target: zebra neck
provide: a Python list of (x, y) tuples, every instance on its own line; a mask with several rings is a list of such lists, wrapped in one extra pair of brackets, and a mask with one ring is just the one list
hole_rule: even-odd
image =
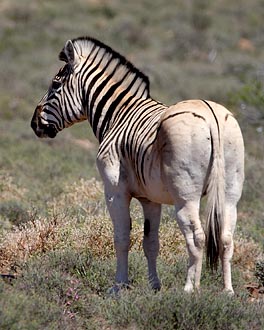
[(101, 90), (100, 85), (92, 94), (88, 87), (87, 94), (88, 94), (86, 98), (87, 102), (87, 116), (96, 137), (101, 142), (104, 136), (112, 125), (115, 120), (121, 112), (134, 111), (136, 110), (136, 105), (142, 101), (146, 100), (145, 94), (145, 90), (143, 87), (141, 97), (138, 97), (138, 90), (136, 96), (131, 93), (130, 86), (126, 87), (122, 86), (122, 83), (119, 82), (114, 85), (111, 84), (107, 89)]
[(89, 37), (82, 37), (72, 40), (75, 52), (77, 53), (80, 60), (77, 74), (79, 78), (78, 84), (81, 88), (82, 105), (86, 112), (87, 117), (97, 138), (101, 141), (116, 116), (121, 109), (125, 109), (127, 105), (135, 100), (145, 99), (149, 99), (149, 81), (147, 77), (123, 56), (112, 49), (108, 46), (97, 40)]
[(147, 148), (155, 141), (161, 114), (168, 108), (167, 106), (150, 98), (137, 100), (121, 110), (115, 118), (113, 123), (108, 132), (100, 142), (100, 148), (98, 154), (103, 157), (109, 153), (109, 149), (113, 142), (120, 141), (117, 143), (119, 146), (119, 150), (123, 156), (125, 155), (134, 162), (135, 160), (134, 156), (137, 155), (137, 149), (139, 145), (134, 142), (140, 139), (148, 143), (140, 143), (141, 151), (145, 154)]

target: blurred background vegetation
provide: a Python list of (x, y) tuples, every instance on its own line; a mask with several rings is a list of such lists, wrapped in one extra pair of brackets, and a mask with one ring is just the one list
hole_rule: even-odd
[[(44, 234), (50, 236), (49, 226), (57, 226), (58, 219), (71, 217), (81, 229), (85, 217), (97, 216), (97, 210), (103, 208), (105, 213), (102, 193), (94, 203), (80, 201), (80, 205), (69, 210), (70, 199), (63, 207), (60, 201), (58, 206), (54, 201), (63, 198), (68, 186), (74, 183), (82, 187), (84, 180), (99, 179), (95, 164), (97, 143), (87, 123), (82, 123), (62, 132), (55, 140), (38, 140), (29, 126), (35, 106), (46, 90), (53, 76), (61, 65), (57, 56), (67, 39), (88, 35), (99, 39), (124, 55), (136, 66), (149, 76), (152, 97), (169, 105), (185, 99), (199, 98), (213, 100), (226, 106), (235, 114), (242, 128), (246, 150), (246, 177), (243, 195), (239, 207), (238, 233), (245, 238), (250, 250), (258, 248), (263, 251), (264, 243), (264, 72), (264, 28), (263, 24), (264, 8), (262, 0), (213, 0), (136, 0), (132, 1), (108, 0), (38, 0), (1, 0), (0, 5), (0, 230), (1, 236), (0, 249), (3, 255), (10, 238), (15, 233), (21, 233), (27, 224), (36, 225), (36, 219), (43, 217), (49, 222)], [(65, 301), (43, 296), (40, 283), (38, 292), (36, 281), (32, 284), (32, 278), (25, 276), (23, 281), (14, 288), (0, 287), (0, 291), (7, 302), (7, 309), (1, 308), (5, 316), (1, 329), (66, 329), (65, 317), (76, 320), (68, 327), (86, 328), (84, 320), (78, 321), (77, 313), (60, 313)], [(32, 273), (33, 266), (40, 267), (39, 255), (53, 261), (47, 266), (47, 262), (39, 268), (42, 275), (54, 266), (54, 261), (58, 256), (46, 254), (62, 245), (67, 258), (69, 252), (62, 242), (64, 238), (67, 242), (71, 234), (70, 229), (51, 245), (41, 242), (40, 247), (27, 252), (18, 260), (13, 255), (8, 264), (0, 260), (1, 271)], [(11, 317), (7, 311), (16, 310), (17, 305), (9, 296), (9, 290), (25, 307), (24, 314), (30, 325), (16, 327), (21, 321), (18, 312)], [(129, 297), (125, 297), (125, 302), (119, 306), (103, 306), (98, 322), (108, 308), (114, 313), (130, 307)], [(44, 316), (38, 316), (39, 321), (31, 321), (30, 314), (34, 307), (34, 301), (36, 306), (45, 306)], [(87, 278), (79, 264), (69, 266), (71, 271), (58, 269), (69, 282), (65, 272), (72, 276), (72, 268), (77, 269), (81, 278)], [(136, 321), (127, 314), (127, 323), (117, 323), (108, 315), (108, 322), (124, 327)], [(79, 306), (81, 315), (95, 312)], [(166, 207), (163, 215), (165, 220), (173, 213)], [(27, 304), (27, 292), (31, 292), (35, 300)], [(253, 256), (243, 250), (242, 256), (252, 260)], [(79, 251), (76, 247), (71, 251), (73, 260)], [(100, 288), (100, 294), (107, 285), (98, 283), (94, 280)], [(139, 327), (149, 329), (141, 319)], [(177, 323), (179, 328), (187, 320), (183, 319)], [(28, 258), (32, 254), (33, 264), (28, 264)], [(59, 291), (59, 284), (54, 280), (53, 284)], [(79, 198), (79, 192), (75, 191), (74, 198)], [(200, 322), (203, 330), (207, 321)], [(78, 291), (74, 283), (70, 289)], [(160, 319), (152, 327), (160, 326)], [(66, 295), (73, 304), (74, 299)], [(135, 210), (136, 218), (141, 216)], [(167, 304), (172, 299), (168, 295)], [(50, 312), (53, 318), (47, 318)]]

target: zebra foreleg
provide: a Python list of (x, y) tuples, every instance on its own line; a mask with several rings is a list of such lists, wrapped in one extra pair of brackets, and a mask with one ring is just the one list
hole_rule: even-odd
[(143, 208), (144, 218), (144, 231), (143, 246), (144, 252), (148, 262), (148, 272), (149, 280), (151, 287), (155, 290), (160, 290), (160, 281), (157, 274), (156, 265), (157, 258), (159, 251), (159, 239), (158, 234), (160, 221), (161, 211), (161, 205), (145, 200), (140, 200), (141, 204)]
[(129, 282), (128, 277), (128, 254), (130, 242), (130, 231), (131, 223), (129, 211), (130, 198), (126, 194), (105, 192), (107, 206), (113, 223), (114, 231), (114, 243), (116, 254), (117, 261), (116, 270), (115, 285), (110, 292), (117, 293), (121, 287), (128, 287)]
[(177, 204), (175, 207), (176, 211), (176, 215), (179, 226), (185, 238), (189, 255), (189, 263), (188, 267), (186, 283), (184, 289), (187, 292), (191, 292), (195, 290), (193, 289), (199, 290), (200, 286), (200, 281), (201, 275), (203, 254), (203, 250), (205, 242), (205, 235), (199, 217), (199, 202), (190, 201)]

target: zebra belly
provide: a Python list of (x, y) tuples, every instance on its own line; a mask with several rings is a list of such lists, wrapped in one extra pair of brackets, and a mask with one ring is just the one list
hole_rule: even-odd
[(144, 190), (144, 196), (141, 196), (151, 201), (156, 203), (163, 204), (173, 205), (174, 201), (173, 197), (168, 190), (168, 187), (164, 186), (162, 181), (158, 179), (154, 179), (149, 182)]
[[(156, 203), (162, 204), (175, 205), (181, 200), (193, 200), (191, 199), (199, 200), (202, 196), (206, 185), (208, 172), (208, 168), (210, 161), (210, 156), (208, 156), (207, 162), (203, 163), (198, 166), (185, 168), (185, 159), (183, 163), (180, 158), (178, 162), (170, 161), (173, 159), (164, 159), (164, 162), (161, 166), (161, 171), (154, 177), (150, 175), (146, 180), (144, 185), (138, 186), (136, 190), (134, 189), (131, 196), (138, 198), (144, 198)], [(135, 185), (131, 185), (131, 187), (135, 187)]]
[(185, 141), (186, 143), (178, 145), (178, 136), (173, 134), (173, 141), (166, 139), (161, 141), (166, 141), (162, 148), (156, 148), (156, 151), (152, 149), (150, 157), (151, 161), (145, 162), (144, 171), (144, 180), (136, 180), (135, 175), (129, 186), (132, 190), (132, 196), (141, 198), (145, 198), (153, 202), (164, 204), (174, 205), (180, 200), (200, 199), (205, 189), (208, 176), (210, 171), (211, 153), (211, 142), (205, 136), (203, 143), (198, 143), (195, 141), (189, 144)]

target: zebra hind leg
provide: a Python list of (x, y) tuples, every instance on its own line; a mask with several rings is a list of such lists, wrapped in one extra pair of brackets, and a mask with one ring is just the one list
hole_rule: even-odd
[(140, 200), (141, 204), (143, 208), (144, 218), (144, 230), (143, 247), (145, 255), (147, 259), (148, 265), (148, 271), (149, 281), (151, 286), (153, 290), (160, 290), (161, 284), (160, 286), (160, 281), (158, 277), (156, 266), (157, 257), (159, 252), (159, 239), (158, 235), (161, 213), (161, 205), (145, 200)]
[(232, 285), (231, 270), (231, 261), (233, 254), (234, 247), (233, 240), (233, 236), (236, 224), (237, 217), (237, 213), (236, 206), (230, 203), (226, 205), (225, 212), (225, 219), (222, 225), (222, 229), (220, 247), (220, 256), (222, 264), (222, 268), (224, 284), (224, 290), (230, 294), (234, 293)]
[(175, 205), (177, 221), (182, 232), (185, 238), (188, 252), (189, 256), (189, 262), (187, 272), (187, 277), (184, 289), (184, 291), (188, 292), (192, 292), (200, 289), (200, 282), (202, 267), (203, 254), (203, 250), (205, 242), (205, 235), (199, 217), (199, 202), (190, 201), (186, 202), (186, 201), (179, 204)]

